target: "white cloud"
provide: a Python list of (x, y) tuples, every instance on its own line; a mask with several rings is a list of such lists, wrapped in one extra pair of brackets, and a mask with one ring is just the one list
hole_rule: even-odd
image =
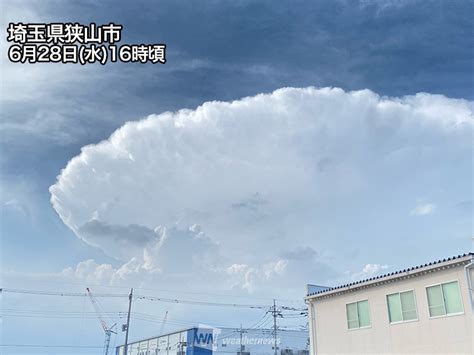
[(25, 217), (29, 217), (30, 213), (27, 206), (21, 202), (16, 199), (11, 199), (7, 201), (3, 204), (4, 209), (5, 208), (19, 213)]
[(381, 273), (385, 270), (390, 268), (390, 266), (386, 264), (372, 264), (370, 263), (365, 265), (361, 271), (356, 273), (352, 274), (351, 278), (354, 280), (367, 278)]
[(38, 189), (22, 176), (15, 176), (14, 180), (3, 177), (0, 181), (0, 213), (2, 217), (6, 214), (12, 213), (25, 219), (29, 223), (35, 223), (39, 217), (38, 212), (35, 207), (38, 203), (39, 199), (38, 194)]
[(417, 201), (417, 205), (410, 213), (411, 215), (420, 216), (424, 216), (432, 214), (435, 210), (436, 209), (436, 205), (432, 203), (425, 203), (421, 201)]
[[(358, 203), (355, 209), (374, 208), (369, 204), (391, 208), (384, 202), (409, 193), (408, 187), (425, 186), (426, 176), (443, 162), (442, 158), (454, 152), (462, 152), (470, 146), (470, 136), (473, 125), (472, 103), (436, 95), (422, 94), (400, 98), (383, 98), (368, 90), (349, 92), (332, 88), (284, 89), (232, 102), (208, 102), (195, 109), (150, 116), (143, 120), (126, 124), (101, 143), (84, 147), (79, 155), (71, 160), (50, 189), (53, 207), (67, 226), (80, 238), (125, 263), (135, 258), (144, 270), (159, 272), (166, 267), (170, 274), (186, 275), (187, 268), (199, 265), (216, 275), (241, 276), (231, 284), (249, 290), (264, 288), (270, 279), (301, 283), (326, 280), (333, 271), (323, 263), (315, 250), (327, 247), (333, 240), (326, 235), (354, 215), (354, 203)], [(322, 228), (328, 210), (338, 217), (331, 228)], [(371, 237), (358, 234), (358, 244), (368, 243)], [(169, 240), (166, 231), (174, 230)], [(202, 225), (202, 231), (192, 225)], [(438, 142), (450, 142), (444, 146)]]
[(259, 268), (252, 267), (246, 264), (234, 264), (227, 268), (227, 272), (229, 276), (237, 276), (233, 285), (231, 286), (234, 288), (240, 288), (249, 292), (249, 293), (253, 293), (257, 287), (263, 283), (268, 285), (268, 281), (273, 281), (272, 279), (284, 273), (288, 265), (289, 261), (284, 259), (280, 259), (275, 262), (268, 263)]
[(389, 266), (385, 264), (384, 265), (378, 264), (366, 264), (363, 269), (362, 272), (368, 274), (374, 274), (388, 268)]

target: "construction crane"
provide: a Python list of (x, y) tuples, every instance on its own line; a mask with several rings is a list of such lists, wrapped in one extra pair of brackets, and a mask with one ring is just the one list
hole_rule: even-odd
[(164, 332), (165, 325), (167, 320), (168, 312), (167, 310), (162, 321), (160, 333), (158, 334), (162, 335)]
[(111, 334), (118, 334), (113, 330), (116, 325), (115, 323), (109, 327), (107, 323), (104, 319), (104, 314), (103, 310), (99, 307), (99, 304), (97, 300), (92, 294), (89, 288), (86, 288), (87, 292), (88, 295), (96, 313), (102, 328), (105, 334), (103, 353), (104, 355), (108, 355), (109, 348), (110, 342)]

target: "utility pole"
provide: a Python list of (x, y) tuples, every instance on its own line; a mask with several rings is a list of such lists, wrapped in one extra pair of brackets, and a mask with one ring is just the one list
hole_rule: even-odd
[(242, 323), (240, 326), (240, 332), (239, 330), (240, 336), (240, 354), (238, 355), (242, 355), (245, 347), (244, 348), (243, 341), (243, 333), (245, 333), (248, 331), (244, 331), (242, 327)]
[(126, 330), (125, 342), (124, 351), (124, 355), (127, 355), (128, 353), (128, 341), (129, 331), (130, 319), (132, 302), (133, 290), (133, 288), (132, 287), (129, 296), (129, 302), (127, 319)]
[(277, 355), (277, 319), (276, 321), (278, 313), (276, 307), (276, 301), (274, 298), (273, 302), (273, 306), (272, 313), (274, 320), (273, 325), (274, 323), (273, 329), (274, 327), (274, 355)]
[(240, 326), (240, 355), (242, 355), (243, 350), (243, 346), (242, 339), (243, 335), (242, 324)]

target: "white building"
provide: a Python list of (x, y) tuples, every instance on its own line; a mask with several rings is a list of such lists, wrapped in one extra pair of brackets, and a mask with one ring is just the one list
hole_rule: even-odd
[(309, 313), (311, 354), (364, 354), (371, 353), (388, 354), (414, 353), (433, 354), (473, 354), (473, 298), (474, 271), (473, 252), (368, 279), (330, 288), (315, 288), (308, 285), (308, 294), (306, 298)]
[[(127, 355), (227, 355), (231, 354), (238, 355), (274, 355), (274, 345), (276, 341), (278, 355), (308, 355), (308, 335), (307, 331), (279, 329), (276, 339), (272, 329), (258, 328), (243, 329), (237, 328), (215, 328), (203, 325), (176, 331), (150, 338), (132, 341), (128, 344)], [(116, 348), (115, 355), (125, 355), (125, 346), (121, 345)]]

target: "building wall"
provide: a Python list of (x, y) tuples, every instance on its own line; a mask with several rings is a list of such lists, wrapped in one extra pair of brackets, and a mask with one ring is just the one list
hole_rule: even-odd
[[(132, 342), (128, 345), (128, 355), (156, 355), (154, 354), (169, 355), (184, 354), (191, 355), (193, 354), (192, 349), (186, 346), (188, 339), (192, 333), (193, 329), (189, 329), (153, 338), (140, 341)], [(116, 355), (124, 355), (124, 346), (123, 345), (116, 347)]]
[[(314, 316), (315, 320), (311, 327), (312, 335), (312, 346), (311, 350), (313, 354), (374, 353), (422, 353), (429, 354), (442, 353), (473, 354), (473, 316), (464, 267), (460, 266), (454, 268), (438, 271), (428, 274), (386, 284), (323, 299), (310, 301), (309, 310), (309, 317)], [(430, 285), (455, 280), (459, 281), (464, 310), (463, 314), (430, 319), (425, 287)], [(390, 324), (386, 299), (387, 294), (414, 289), (417, 306), (418, 320), (395, 324)], [(369, 299), (371, 324), (370, 328), (349, 330), (347, 326), (346, 311), (346, 303)]]
[[(128, 351), (128, 355), (218, 355), (238, 354), (240, 351), (240, 340), (245, 348), (242, 354), (257, 355), (274, 355), (274, 337), (272, 329), (246, 329), (241, 340), (240, 335), (240, 329), (236, 328), (192, 328), (189, 329), (139, 341), (133, 341), (129, 344)], [(277, 332), (277, 341), (278, 353), (284, 355), (308, 355), (308, 333), (304, 331), (298, 331), (286, 330)], [(116, 347), (115, 355), (124, 355), (124, 345)]]

